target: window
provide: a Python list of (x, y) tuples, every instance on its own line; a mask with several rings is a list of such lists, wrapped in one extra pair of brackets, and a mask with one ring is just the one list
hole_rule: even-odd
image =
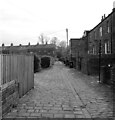
[(108, 33), (110, 33), (110, 29), (108, 25)]
[(105, 43), (105, 54), (107, 54), (107, 43)]
[(105, 44), (105, 54), (107, 54), (111, 52), (110, 41), (107, 41)]
[(93, 47), (92, 51), (95, 56), (96, 54), (96, 46), (93, 46)]
[(96, 39), (96, 34), (94, 30), (94, 39)]
[(109, 45), (111, 45), (109, 40), (107, 43), (107, 52), (110, 53), (111, 53), (111, 46)]
[(107, 33), (110, 33), (109, 21), (107, 21)]
[(100, 35), (102, 38), (102, 27), (100, 27)]
[(88, 55), (90, 53), (88, 49)]
[(94, 53), (95, 51), (93, 46), (93, 48), (93, 55)]

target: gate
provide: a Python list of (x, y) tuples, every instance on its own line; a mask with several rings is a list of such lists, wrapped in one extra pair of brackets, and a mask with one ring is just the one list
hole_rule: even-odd
[(2, 54), (1, 56), (0, 54), (1, 72), (0, 70), (1, 77), (1, 81), (0, 79), (2, 89), (3, 88), (8, 87), (9, 83), (12, 81), (14, 81), (19, 84), (19, 97), (21, 97), (32, 88), (34, 87), (34, 62), (33, 64), (34, 59), (33, 55), (25, 55), (9, 54)]
[(21, 55), (19, 56), (18, 57), (18, 68), (17, 66), (18, 70), (18, 75), (19, 89), (19, 97), (21, 97), (25, 94), (32, 88), (34, 87), (34, 68), (33, 61), (33, 57), (28, 55), (28, 56)]

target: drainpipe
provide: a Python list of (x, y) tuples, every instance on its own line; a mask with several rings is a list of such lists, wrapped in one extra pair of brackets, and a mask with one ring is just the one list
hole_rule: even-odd
[[(113, 16), (111, 14), (111, 60), (112, 58), (112, 42), (113, 36), (112, 38), (113, 33), (112, 24), (113, 20)], [(111, 67), (112, 65), (112, 59), (111, 61)], [(113, 12), (114, 12), (114, 11), (113, 10)]]
[(100, 77), (101, 71), (101, 38), (99, 41), (99, 84), (101, 81)]

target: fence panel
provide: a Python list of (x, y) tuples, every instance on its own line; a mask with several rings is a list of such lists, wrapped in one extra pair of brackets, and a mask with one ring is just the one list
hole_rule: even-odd
[(1, 73), (0, 72), (1, 81), (0, 81), (2, 85), (6, 84), (13, 80), (14, 80), (19, 83), (19, 96), (21, 97), (29, 90), (34, 86), (34, 78), (33, 63), (33, 56), (31, 55), (17, 55), (11, 54), (13, 55), (7, 54), (9, 55), (0, 55)]
[(1, 90), (2, 78), (2, 56), (0, 54), (0, 88)]
[(2, 65), (3, 61), (3, 57), (4, 56), (0, 55), (0, 87), (3, 83), (3, 63)]
[(34, 62), (33, 64), (34, 58), (30, 56), (29, 57), (29, 64), (28, 68), (29, 66), (28, 70), (29, 68), (28, 72), (29, 76), (28, 74), (28, 90), (30, 90), (33, 86), (34, 88), (34, 80), (31, 80), (34, 78), (34, 74), (31, 73), (34, 73)]
[(24, 79), (24, 66), (25, 68), (23, 61), (23, 56), (21, 55), (19, 56), (18, 57), (18, 74), (19, 88), (19, 97), (22, 97), (24, 94), (24, 87), (23, 83)]
[(25, 70), (24, 78), (24, 82), (23, 80), (24, 84), (24, 94), (27, 92), (28, 88), (27, 89), (28, 83), (27, 84), (28, 78), (27, 79), (28, 72), (28, 68), (29, 64), (28, 66), (29, 61), (29, 57), (24, 57), (24, 65), (25, 63), (24, 72)]
[(5, 84), (6, 82), (6, 57), (7, 56), (3, 55), (3, 62), (2, 60), (3, 64), (3, 69), (2, 67), (3, 71), (3, 78), (2, 83)]

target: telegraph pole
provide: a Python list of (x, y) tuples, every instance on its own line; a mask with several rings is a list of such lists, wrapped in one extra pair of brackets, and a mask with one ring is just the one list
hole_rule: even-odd
[(68, 65), (68, 29), (66, 27), (66, 31), (67, 41), (67, 46), (66, 57), (66, 61)]
[(68, 47), (68, 29), (66, 27), (66, 31), (67, 39), (67, 49)]

